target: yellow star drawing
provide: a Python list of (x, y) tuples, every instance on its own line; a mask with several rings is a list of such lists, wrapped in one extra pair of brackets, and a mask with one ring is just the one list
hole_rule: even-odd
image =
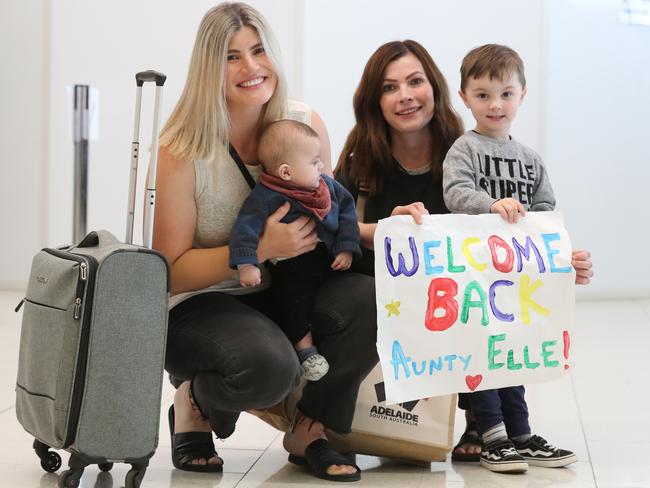
[(400, 301), (392, 300), (391, 302), (385, 305), (386, 310), (387, 309), (388, 313), (387, 317), (391, 317), (391, 315), (393, 315), (398, 316), (400, 313), (399, 308), (401, 304), (401, 302)]

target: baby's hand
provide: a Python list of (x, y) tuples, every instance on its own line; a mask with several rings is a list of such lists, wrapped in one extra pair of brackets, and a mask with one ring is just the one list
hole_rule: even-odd
[(353, 257), (351, 252), (340, 252), (335, 258), (331, 266), (333, 270), (341, 271), (349, 269), (351, 265)]
[(512, 198), (504, 198), (494, 202), (490, 208), (490, 212), (501, 214), (502, 218), (510, 223), (516, 223), (520, 216), (525, 216), (526, 212), (522, 204), (518, 201)]
[(260, 270), (257, 266), (253, 265), (244, 265), (239, 268), (240, 284), (245, 287), (259, 285), (261, 282), (261, 275)]

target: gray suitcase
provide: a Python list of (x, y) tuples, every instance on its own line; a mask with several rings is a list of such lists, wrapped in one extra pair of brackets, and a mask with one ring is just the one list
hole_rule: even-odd
[(84, 469), (88, 464), (98, 464), (102, 471), (110, 470), (115, 461), (133, 465), (125, 480), (125, 488), (137, 488), (157, 447), (169, 297), (169, 268), (164, 256), (150, 248), (155, 204), (155, 177), (160, 94), (165, 76), (154, 72), (137, 73), (136, 126), (132, 154), (131, 192), (127, 218), (127, 241), (131, 242), (138, 156), (139, 117), (142, 85), (148, 81), (156, 82), (156, 103), (154, 129), (154, 149), (150, 166), (145, 217), (145, 247), (121, 243), (107, 231), (90, 232), (78, 245), (62, 248), (45, 248), (34, 257), (25, 298), (22, 322), (16, 395), (16, 411), (19, 422), (35, 438), (34, 447), (44, 469), (52, 473), (61, 466), (61, 457), (49, 448), (64, 449), (70, 452), (69, 469), (60, 474), (58, 483), (61, 488), (77, 488)]

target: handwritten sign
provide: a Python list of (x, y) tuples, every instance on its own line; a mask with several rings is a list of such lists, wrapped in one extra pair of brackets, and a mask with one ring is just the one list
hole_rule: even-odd
[(498, 215), (427, 215), (422, 225), (416, 225), (410, 216), (399, 216), (380, 220), (374, 237), (378, 319), (378, 350), (385, 382), (387, 404), (398, 403), (455, 392), (467, 392), (544, 381), (560, 377), (571, 365), (571, 333), (575, 318), (574, 270), (571, 266), (571, 244), (559, 212), (530, 212), (516, 224), (509, 224)]

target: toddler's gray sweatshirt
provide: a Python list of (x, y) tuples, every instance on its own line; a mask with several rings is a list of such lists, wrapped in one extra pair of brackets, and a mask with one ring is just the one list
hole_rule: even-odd
[(500, 140), (482, 135), (474, 131), (468, 131), (455, 142), (447, 153), (443, 166), (443, 187), (445, 204), (452, 213), (481, 214), (490, 212), (491, 205), (496, 201), (503, 198), (512, 198), (521, 202), (526, 210), (537, 211), (553, 210), (556, 202), (546, 169), (538, 154), (511, 138), (507, 140)]

